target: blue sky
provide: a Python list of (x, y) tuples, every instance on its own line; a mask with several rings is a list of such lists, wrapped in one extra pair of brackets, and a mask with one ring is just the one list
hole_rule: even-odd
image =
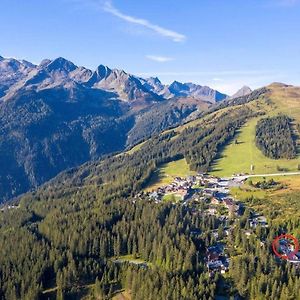
[(154, 0), (150, 1), (114, 0), (53, 0), (49, 1), (31, 0), (24, 1), (16, 0), (1, 0), (0, 13), (0, 30), (1, 34), (0, 55), (25, 59), (38, 63), (44, 58), (53, 58), (62, 56), (78, 64), (94, 69), (100, 64), (123, 69), (131, 73), (146, 77), (157, 75), (165, 84), (175, 80), (205, 84), (231, 94), (244, 84), (255, 88), (277, 81), (300, 85), (300, 0)]

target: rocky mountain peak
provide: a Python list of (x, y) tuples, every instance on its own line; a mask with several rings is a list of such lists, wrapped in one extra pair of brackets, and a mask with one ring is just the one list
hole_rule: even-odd
[(152, 82), (156, 84), (161, 84), (161, 82), (158, 77), (151, 77), (147, 79), (148, 82)]
[(26, 60), (20, 60), (21, 63), (26, 67), (31, 68), (35, 68), (36, 66), (36, 65)]
[(39, 68), (43, 68), (50, 64), (52, 61), (49, 59), (43, 59), (39, 65), (38, 66)]
[(0, 101), (2, 100), (1, 98), (5, 95), (10, 88), (11, 87), (25, 78), (35, 68), (35, 65), (23, 60), (18, 60), (14, 58), (5, 58), (1, 57), (0, 62)]
[(101, 80), (108, 77), (111, 74), (112, 70), (108, 67), (104, 65), (99, 65), (96, 70), (96, 72), (100, 80)]
[(249, 94), (253, 91), (252, 90), (251, 88), (247, 86), (243, 86), (242, 88), (238, 90), (235, 94), (230, 97), (232, 98), (236, 98), (248, 95)]
[(176, 81), (175, 81), (169, 86), (169, 90), (172, 92), (177, 93), (181, 91), (185, 91), (188, 90), (188, 86), (180, 82)]
[(73, 87), (72, 82), (78, 83), (76, 86), (84, 85), (83, 88), (90, 88), (108, 91), (114, 93), (116, 98), (127, 101), (142, 108), (149, 103), (154, 103), (159, 102), (164, 99), (169, 99), (177, 97), (192, 97), (212, 103), (225, 99), (227, 96), (216, 91), (210, 88), (192, 83), (182, 83), (176, 80), (172, 84), (168, 85), (163, 84), (157, 77), (151, 77), (147, 79), (140, 78), (128, 73), (121, 69), (113, 69), (101, 64), (93, 71), (84, 67), (78, 67), (72, 62), (62, 57), (59, 57), (53, 60), (45, 59), (37, 66), (26, 61), (21, 61), (13, 59), (1, 59), (0, 63), (2, 87), (0, 85), (0, 97), (10, 98), (17, 90), (23, 90), (34, 89), (38, 91), (61, 86), (65, 88)]
[(60, 57), (50, 62), (50, 63), (46, 65), (46, 69), (48, 72), (57, 71), (63, 71), (68, 73), (73, 71), (78, 68), (77, 67), (77, 66), (70, 61), (69, 61), (62, 57)]

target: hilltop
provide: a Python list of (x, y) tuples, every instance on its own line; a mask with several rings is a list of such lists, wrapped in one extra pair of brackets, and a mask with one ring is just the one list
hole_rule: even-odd
[[(210, 171), (215, 175), (222, 176), (229, 176), (240, 173), (267, 174), (278, 173), (278, 170), (283, 170), (287, 172), (294, 172), (299, 170), (300, 158), (299, 148), (298, 146), (300, 142), (299, 138), (300, 110), (300, 88), (284, 84), (274, 83), (267, 87), (269, 91), (267, 95), (268, 102), (262, 103), (257, 102), (265, 112), (265, 115), (252, 119), (245, 123), (237, 133), (235, 137), (219, 154), (219, 158), (214, 162)], [(259, 120), (263, 118), (276, 116), (277, 115), (285, 115), (291, 119), (291, 125), (293, 133), (293, 137), (297, 147), (297, 153), (295, 159), (272, 159), (264, 155), (258, 148), (255, 141), (255, 129)]]

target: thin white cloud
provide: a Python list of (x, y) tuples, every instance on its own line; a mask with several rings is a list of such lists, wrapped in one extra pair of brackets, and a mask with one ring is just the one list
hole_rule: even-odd
[(157, 62), (162, 63), (174, 60), (174, 58), (170, 57), (163, 56), (153, 55), (146, 55), (146, 59), (147, 58), (150, 60)]
[(184, 35), (169, 29), (164, 28), (158, 25), (154, 24), (149, 21), (145, 19), (139, 18), (125, 14), (115, 7), (113, 5), (111, 1), (105, 1), (103, 8), (105, 11), (129, 23), (131, 23), (142, 26), (153, 31), (161, 36), (168, 38), (175, 42), (182, 42), (186, 40), (186, 36)]

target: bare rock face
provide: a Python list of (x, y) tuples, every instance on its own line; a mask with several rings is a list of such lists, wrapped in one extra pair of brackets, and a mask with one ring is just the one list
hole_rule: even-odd
[(2, 96), (4, 96), (6, 92), (11, 86), (25, 78), (36, 66), (26, 61), (19, 60), (12, 58), (4, 58), (0, 56), (0, 101)]
[(125, 101), (136, 102), (144, 101), (153, 102), (162, 100), (162, 97), (161, 97), (145, 87), (138, 78), (121, 70), (115, 69), (111, 69), (105, 66), (100, 65), (91, 77), (91, 78), (87, 83), (94, 88), (98, 88), (117, 93), (121, 99)]

